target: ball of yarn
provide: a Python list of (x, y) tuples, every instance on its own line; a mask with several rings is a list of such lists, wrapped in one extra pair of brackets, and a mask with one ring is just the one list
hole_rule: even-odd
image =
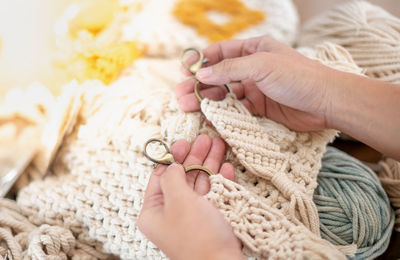
[(356, 253), (351, 259), (372, 259), (382, 254), (388, 246), (390, 239), (394, 223), (394, 214), (390, 206), (390, 202), (375, 173), (356, 159), (332, 147), (328, 147), (326, 152), (322, 160), (322, 167), (318, 176), (318, 186), (314, 193), (314, 201), (317, 205), (320, 221), (321, 237), (340, 247), (354, 244), (358, 247)]
[(391, 204), (395, 211), (395, 230), (400, 232), (400, 174), (400, 163), (390, 158), (387, 158), (379, 163), (382, 168), (379, 172), (378, 176), (383, 186), (389, 197)]
[(307, 23), (300, 34), (297, 43), (301, 46), (310, 46), (327, 41), (335, 43), (345, 48), (349, 51), (357, 65), (365, 70), (365, 74), (369, 77), (376, 78), (398, 84), (400, 83), (400, 19), (392, 15), (380, 7), (363, 1), (353, 1), (338, 6), (318, 16)]

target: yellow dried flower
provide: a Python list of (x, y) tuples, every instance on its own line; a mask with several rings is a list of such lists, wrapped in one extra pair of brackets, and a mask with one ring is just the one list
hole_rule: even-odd
[[(196, 28), (198, 34), (207, 37), (210, 42), (222, 41), (230, 39), (237, 33), (261, 22), (265, 19), (263, 12), (256, 10), (251, 10), (238, 0), (182, 0), (175, 6), (174, 15), (184, 24), (192, 26)], [(215, 11), (220, 13), (229, 15), (231, 19), (227, 23), (219, 24), (215, 23), (208, 18), (207, 13), (210, 11)]]

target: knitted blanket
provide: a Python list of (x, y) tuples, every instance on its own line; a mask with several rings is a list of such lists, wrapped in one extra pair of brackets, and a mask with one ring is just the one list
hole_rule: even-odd
[[(73, 105), (75, 113), (61, 113), (64, 117), (60, 122), (74, 122), (68, 129), (60, 132), (69, 133), (66, 138), (58, 137), (62, 147), (53, 161), (49, 156), (48, 178), (34, 181), (20, 191), (17, 199), (18, 209), (33, 225), (40, 226), (45, 224), (55, 226), (71, 232), (76, 241), (74, 250), (66, 250), (65, 255), (72, 257), (78, 245), (93, 249), (78, 251), (90, 258), (110, 258), (103, 253), (113, 254), (123, 259), (156, 259), (165, 258), (162, 252), (144, 237), (137, 228), (135, 223), (141, 208), (144, 192), (154, 165), (143, 156), (143, 144), (148, 138), (157, 137), (172, 142), (182, 138), (192, 141), (202, 132), (214, 136), (220, 134), (231, 147), (225, 158), (236, 166), (236, 182), (231, 182), (218, 175), (210, 177), (211, 189), (207, 197), (224, 215), (243, 244), (243, 250), (246, 255), (274, 259), (288, 258), (343, 259), (343, 255), (333, 246), (319, 237), (318, 218), (312, 196), (325, 145), (337, 134), (333, 130), (311, 133), (298, 133), (270, 120), (253, 117), (231, 94), (221, 101), (204, 100), (201, 105), (202, 112), (186, 114), (179, 110), (171, 88), (180, 80), (179, 63), (175, 60), (160, 60), (144, 59), (137, 62), (134, 70), (129, 71), (109, 88), (102, 87), (98, 81), (87, 82), (82, 85), (70, 84), (69, 92), (60, 99), (74, 100)], [(326, 43), (313, 48), (303, 48), (301, 52), (328, 65), (344, 70), (359, 73), (360, 69), (355, 65), (347, 51), (337, 45)], [(212, 122), (216, 129), (211, 128), (205, 121), (205, 117)], [(22, 251), (27, 250), (29, 243), (22, 245)]]

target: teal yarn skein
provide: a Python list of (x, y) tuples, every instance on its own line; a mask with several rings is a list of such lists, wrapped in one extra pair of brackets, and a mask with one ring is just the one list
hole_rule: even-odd
[(373, 259), (384, 253), (389, 244), (394, 224), (394, 213), (390, 205), (388, 197), (380, 183), (378, 178), (374, 172), (358, 160), (343, 152), (333, 147), (327, 147), (327, 150), (322, 159), (322, 167), (318, 176), (318, 186), (315, 190), (313, 199), (317, 206), (319, 215), (321, 236), (335, 245), (346, 246), (353, 244), (357, 244), (357, 252), (349, 259)]

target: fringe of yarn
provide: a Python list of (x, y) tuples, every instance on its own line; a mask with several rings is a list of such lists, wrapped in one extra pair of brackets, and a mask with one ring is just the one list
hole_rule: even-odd
[(338, 6), (316, 17), (306, 24), (299, 35), (297, 43), (301, 46), (310, 46), (327, 41), (335, 43), (343, 47), (349, 51), (357, 65), (365, 70), (367, 76), (398, 84), (400, 83), (400, 20), (389, 13), (382, 8), (363, 1), (353, 1)]
[[(322, 168), (318, 176), (318, 186), (315, 191), (313, 200), (317, 205), (320, 220), (321, 236), (325, 239), (338, 246), (344, 252), (350, 247), (357, 246), (356, 255), (350, 259), (373, 259), (380, 255), (385, 251), (389, 244), (394, 222), (394, 215), (388, 198), (377, 177), (373, 171), (356, 159), (332, 147), (328, 147), (326, 152), (322, 160)], [(397, 187), (397, 195), (399, 199), (399, 192)], [(400, 176), (400, 171), (396, 173)]]
[(383, 186), (389, 197), (391, 204), (395, 211), (395, 230), (400, 233), (400, 163), (392, 159), (387, 158), (379, 163), (382, 168), (378, 175), (379, 178)]

